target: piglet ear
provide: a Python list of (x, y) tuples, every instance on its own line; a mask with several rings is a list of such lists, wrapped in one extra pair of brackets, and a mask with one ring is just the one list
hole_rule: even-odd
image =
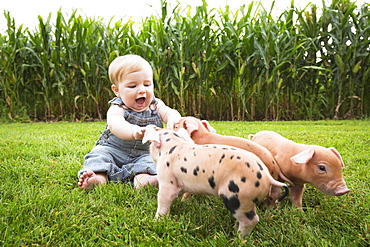
[(327, 149), (331, 150), (330, 151), (334, 153), (337, 158), (338, 158), (341, 163), (341, 166), (344, 167), (344, 163), (342, 158), (340, 154), (334, 147), (331, 147)]
[(178, 136), (182, 139), (187, 142), (194, 143), (194, 142), (191, 138), (187, 131), (184, 129), (182, 128), (180, 129), (176, 132)]
[(188, 134), (191, 135), (193, 131), (198, 130), (199, 128), (199, 126), (196, 120), (190, 118), (185, 120), (184, 119), (183, 125), (182, 127), (187, 130)]
[(290, 158), (293, 163), (299, 165), (303, 164), (307, 164), (312, 157), (313, 157), (314, 153), (314, 149), (312, 148), (305, 150), (301, 152)]
[(142, 138), (142, 143), (145, 143), (149, 141), (153, 143), (155, 143), (155, 147), (160, 146), (160, 141), (159, 134), (154, 126), (147, 126), (146, 130), (145, 131), (143, 139)]
[(201, 120), (201, 122), (206, 129), (211, 133), (216, 133), (216, 130), (211, 126), (207, 120)]

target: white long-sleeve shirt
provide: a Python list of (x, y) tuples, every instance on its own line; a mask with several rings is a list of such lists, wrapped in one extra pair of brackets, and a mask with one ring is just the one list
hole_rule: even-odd
[[(118, 105), (111, 105), (107, 113), (107, 121), (108, 127), (113, 134), (117, 137), (124, 140), (128, 140), (141, 139), (144, 132), (139, 135), (137, 133), (144, 130), (145, 128), (130, 123), (126, 121), (124, 117), (124, 113), (126, 109)], [(181, 117), (179, 112), (169, 107), (161, 100), (156, 98), (157, 103), (156, 107), (159, 114), (163, 122), (166, 123), (169, 128), (173, 128), (173, 124), (178, 121)]]

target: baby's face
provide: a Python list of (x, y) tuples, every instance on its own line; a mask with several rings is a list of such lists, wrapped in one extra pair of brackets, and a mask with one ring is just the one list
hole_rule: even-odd
[(151, 70), (144, 69), (140, 71), (131, 73), (126, 75), (123, 79), (123, 81), (119, 83), (118, 88), (112, 87), (113, 91), (115, 92), (117, 97), (121, 97), (126, 106), (131, 109), (137, 112), (141, 112), (147, 109), (150, 105), (154, 94), (153, 75)]

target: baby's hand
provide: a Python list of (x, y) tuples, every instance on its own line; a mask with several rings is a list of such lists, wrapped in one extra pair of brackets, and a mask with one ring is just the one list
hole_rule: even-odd
[(143, 139), (144, 134), (148, 127), (154, 127), (155, 130), (161, 129), (160, 128), (154, 125), (149, 125), (145, 127), (139, 127), (134, 131), (133, 136), (135, 140), (139, 139)]
[(145, 127), (139, 127), (133, 132), (133, 136), (135, 140), (140, 139), (142, 139), (146, 129)]

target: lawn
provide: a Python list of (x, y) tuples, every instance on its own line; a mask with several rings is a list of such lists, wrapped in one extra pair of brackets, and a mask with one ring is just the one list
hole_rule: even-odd
[(307, 187), (303, 199), (304, 212), (293, 208), (289, 200), (285, 200), (275, 208), (257, 208), (260, 221), (249, 236), (244, 239), (238, 239), (236, 231), (236, 221), (223, 205), (220, 199), (202, 195), (194, 195), (189, 202), (175, 201), (168, 216), (161, 221), (153, 220), (156, 209), (156, 187), (136, 191), (127, 184), (112, 183), (94, 189), (88, 192), (80, 190), (77, 185), (77, 173), (83, 163), (83, 157), (93, 146), (105, 126), (105, 122), (79, 123), (60, 122), (56, 123), (24, 123), (1, 124), (0, 133), (0, 232), (0, 246), (7, 246), (255, 246), (370, 246), (370, 120), (349, 121), (242, 122), (211, 122), (212, 126), (221, 134), (244, 137), (262, 130), (273, 130), (294, 141), (309, 144), (315, 144), (327, 147), (335, 147), (341, 154), (345, 163), (344, 178), (351, 192), (340, 197), (326, 196), (311, 186)]

